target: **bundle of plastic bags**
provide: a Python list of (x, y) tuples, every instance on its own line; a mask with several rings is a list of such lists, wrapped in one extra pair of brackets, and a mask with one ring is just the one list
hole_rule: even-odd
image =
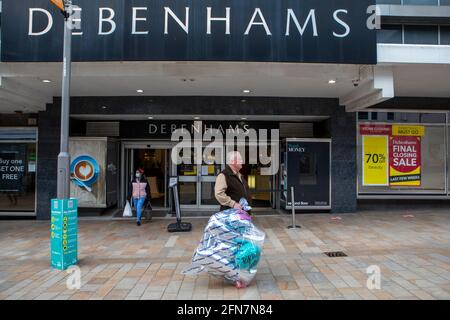
[(259, 262), (265, 237), (265, 233), (254, 226), (251, 220), (251, 216), (247, 212), (251, 210), (246, 199), (242, 198), (240, 201), (243, 210), (233, 209), (224, 210), (213, 215), (205, 228), (203, 237), (193, 256), (191, 265), (184, 269), (182, 273), (188, 275), (194, 275), (204, 271), (216, 276), (222, 277), (236, 284), (242, 284), (246, 286), (252, 281), (256, 274), (257, 270), (257, 266)]

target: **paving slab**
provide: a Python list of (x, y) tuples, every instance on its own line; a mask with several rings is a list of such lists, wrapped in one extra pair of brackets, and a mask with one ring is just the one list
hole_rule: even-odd
[[(100, 299), (120, 300), (125, 299), (179, 299), (183, 300), (212, 299), (217, 300), (240, 299), (244, 300), (273, 299), (439, 299), (450, 300), (450, 216), (446, 211), (432, 210), (416, 211), (413, 219), (407, 221), (397, 212), (376, 212), (340, 215), (344, 218), (339, 224), (330, 220), (329, 214), (305, 214), (301, 216), (302, 229), (293, 231), (285, 228), (290, 222), (290, 215), (268, 216), (258, 216), (255, 222), (267, 235), (257, 275), (247, 288), (237, 290), (231, 283), (207, 274), (185, 276), (181, 271), (188, 265), (201, 237), (208, 218), (193, 219), (193, 232), (177, 235), (167, 234), (166, 227), (169, 220), (155, 219), (138, 228), (131, 221), (84, 219), (79, 219), (79, 263), (82, 287), (78, 290), (68, 290), (65, 284), (69, 274), (49, 267), (49, 241), (47, 224), (31, 221), (2, 221), (0, 225), (0, 299), (51, 299), (55, 300)], [(374, 265), (380, 268), (381, 288), (372, 290), (366, 287), (368, 276), (366, 268)], [(325, 256), (324, 251), (344, 251), (349, 257), (332, 258)]]

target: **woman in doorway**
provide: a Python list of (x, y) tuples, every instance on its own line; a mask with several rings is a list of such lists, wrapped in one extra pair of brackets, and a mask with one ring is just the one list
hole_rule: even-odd
[(129, 191), (128, 200), (131, 201), (132, 199), (135, 209), (136, 207), (137, 218), (136, 222), (139, 227), (141, 224), (141, 220), (143, 208), (147, 205), (151, 198), (151, 194), (150, 187), (146, 178), (144, 174), (144, 169), (140, 168), (135, 171), (135, 177), (131, 181), (129, 187)]

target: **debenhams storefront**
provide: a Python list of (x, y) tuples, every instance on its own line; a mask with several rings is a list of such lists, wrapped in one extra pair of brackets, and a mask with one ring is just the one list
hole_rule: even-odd
[[(72, 180), (71, 191), (88, 213), (100, 213), (109, 208), (122, 207), (128, 190), (128, 181), (136, 168), (143, 167), (151, 187), (153, 208), (167, 210), (171, 203), (168, 187), (169, 177), (178, 177), (181, 203), (183, 210), (212, 211), (218, 208), (213, 192), (215, 177), (222, 167), (214, 153), (195, 164), (175, 164), (170, 154), (177, 141), (173, 141), (173, 131), (182, 128), (201, 139), (209, 129), (247, 133), (254, 129), (258, 134), (258, 141), (246, 140), (244, 149), (247, 156), (253, 146), (258, 145), (258, 155), (266, 148), (277, 155), (276, 172), (267, 176), (263, 170), (272, 164), (259, 160), (244, 165), (243, 172), (252, 190), (254, 207), (260, 210), (289, 209), (289, 186), (295, 186), (295, 205), (299, 210), (341, 213), (357, 211), (358, 198), (415, 197), (447, 199), (447, 115), (443, 113), (391, 112), (349, 112), (338, 99), (364, 83), (364, 75), (377, 73), (374, 68), (377, 63), (376, 23), (374, 1), (241, 0), (180, 1), (116, 0), (104, 1), (74, 0), (73, 62), (70, 137)], [(5, 214), (15, 213), (36, 215), (38, 219), (48, 219), (50, 199), (56, 196), (56, 161), (59, 150), (60, 112), (60, 87), (63, 32), (61, 14), (46, 0), (3, 1), (1, 52), (3, 66), (17, 77), (11, 81), (31, 90), (25, 100), (46, 101), (42, 110), (2, 115), (0, 122), (0, 210)], [(264, 129), (279, 143), (277, 147), (260, 142)], [(205, 149), (208, 140), (191, 147)], [(405, 108), (401, 101), (394, 100), (398, 107)]]

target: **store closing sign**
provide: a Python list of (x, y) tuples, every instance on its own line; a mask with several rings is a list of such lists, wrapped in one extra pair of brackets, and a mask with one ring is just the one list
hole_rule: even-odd
[(390, 136), (392, 133), (392, 127), (391, 125), (387, 125), (367, 124), (361, 124), (359, 128), (360, 135), (386, 135)]
[(425, 129), (424, 126), (415, 126), (397, 125), (393, 125), (392, 128), (392, 135), (395, 136), (424, 136)]
[(388, 173), (388, 136), (380, 135), (362, 135), (363, 157), (363, 186), (386, 186), (389, 184)]
[(389, 178), (390, 185), (395, 186), (421, 186), (421, 137), (415, 136), (392, 136), (390, 139)]

